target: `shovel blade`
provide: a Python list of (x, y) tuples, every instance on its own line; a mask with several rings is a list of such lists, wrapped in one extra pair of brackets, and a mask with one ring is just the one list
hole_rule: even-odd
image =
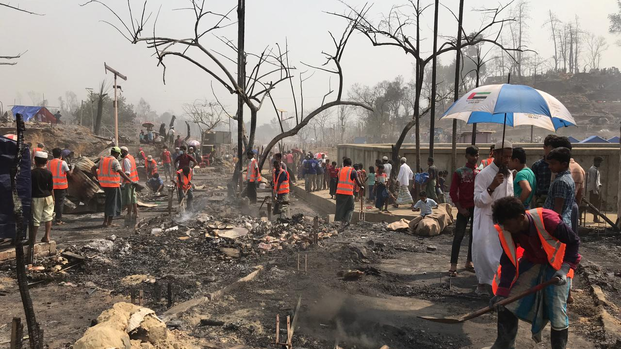
[(452, 324), (461, 323), (465, 321), (463, 319), (449, 318), (440, 318), (429, 316), (419, 316), (417, 317), (428, 321), (430, 321), (440, 323)]

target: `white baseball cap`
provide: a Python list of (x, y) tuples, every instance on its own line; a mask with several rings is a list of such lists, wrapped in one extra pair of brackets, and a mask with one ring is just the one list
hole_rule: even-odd
[(382, 160), (388, 160), (388, 157), (387, 156), (383, 156)]
[(37, 158), (48, 159), (48, 153), (43, 151), (38, 151), (35, 153), (35, 157)]
[(125, 151), (129, 152), (129, 151), (128, 147), (124, 146), (123, 146), (119, 148), (123, 151)]
[(510, 141), (506, 140), (504, 142), (504, 148), (503, 146), (503, 142), (501, 141), (496, 142), (495, 145), (495, 149), (503, 149), (501, 148), (508, 149), (513, 149), (513, 145)]
[(147, 160), (152, 160), (152, 156), (150, 155), (149, 154), (147, 158), (149, 159)]

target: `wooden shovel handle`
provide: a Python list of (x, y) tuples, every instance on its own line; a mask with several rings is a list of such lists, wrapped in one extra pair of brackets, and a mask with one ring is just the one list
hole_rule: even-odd
[(532, 288), (514, 296), (505, 299), (495, 304), (479, 310), (473, 313), (464, 316), (462, 321), (464, 321), (472, 319), (493, 311), (495, 306), (499, 305), (503, 306), (514, 302), (534, 293), (538, 292), (551, 285), (555, 285), (560, 281), (556, 276), (550, 280), (546, 282), (540, 284)]

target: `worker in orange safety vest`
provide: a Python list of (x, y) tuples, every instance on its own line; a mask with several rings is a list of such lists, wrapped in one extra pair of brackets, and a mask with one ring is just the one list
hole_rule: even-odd
[(192, 177), (193, 173), (192, 169), (188, 166), (184, 166), (183, 168), (177, 171), (176, 180), (172, 180), (176, 185), (178, 193), (178, 201), (180, 204), (184, 197), (187, 197), (186, 202), (188, 211), (192, 209), (193, 196), (192, 183)]
[(112, 226), (112, 221), (116, 216), (120, 216), (122, 211), (121, 178), (133, 182), (123, 171), (118, 159), (121, 153), (120, 148), (115, 146), (110, 151), (110, 156), (100, 158), (97, 164), (92, 167), (91, 171), (96, 177), (105, 194), (104, 217), (103, 227), (108, 227)]
[(48, 162), (47, 167), (50, 172), (52, 172), (55, 203), (54, 212), (55, 210), (55, 225), (63, 225), (62, 217), (64, 202), (68, 187), (68, 176), (73, 175), (73, 170), (69, 168), (68, 164), (61, 158), (62, 150), (59, 148), (53, 148), (52, 153), (54, 158)]
[(257, 193), (256, 188), (262, 182), (261, 172), (258, 165), (258, 161), (254, 158), (255, 154), (254, 154), (253, 150), (248, 150), (247, 155), (248, 162), (246, 171), (247, 195), (251, 203), (257, 203)]
[(343, 167), (339, 170), (338, 181), (336, 191), (336, 206), (335, 221), (339, 221), (343, 222), (345, 226), (349, 225), (355, 208), (354, 193), (356, 183), (363, 192), (365, 188), (363, 184), (352, 166), (352, 160), (346, 157), (343, 161)]
[(288, 217), (288, 208), (290, 188), (290, 176), (287, 170), (282, 168), (280, 161), (274, 161), (273, 164), (274, 171), (273, 182), (273, 194), (275, 198), (275, 202), (274, 211), (275, 214), (280, 214), (281, 218)]
[[(524, 211), (523, 203), (516, 197), (506, 197), (498, 200), (493, 204), (492, 213), (503, 251), (499, 268), (492, 285), (495, 296), (490, 300), (490, 305), (498, 310), (498, 334), (493, 349), (515, 348), (515, 342), (518, 330), (518, 318), (532, 324), (531, 331), (536, 342), (541, 340), (541, 332), (549, 320), (551, 324), (551, 349), (565, 349), (567, 344), (569, 323), (567, 311), (567, 301), (574, 272), (581, 259), (579, 252), (580, 239), (570, 226), (566, 225), (559, 214), (552, 210), (540, 208)], [(504, 307), (496, 304), (504, 299), (521, 293), (554, 278), (558, 279), (556, 285), (549, 286), (538, 292)], [(520, 259), (519, 247), (523, 249), (523, 254)]]

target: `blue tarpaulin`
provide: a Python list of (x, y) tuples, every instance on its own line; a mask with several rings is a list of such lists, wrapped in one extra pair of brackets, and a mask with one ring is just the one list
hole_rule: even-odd
[(20, 113), (23, 117), (24, 122), (34, 121), (45, 122), (56, 122), (56, 118), (47, 108), (38, 106), (19, 106), (17, 105), (12, 108), (12, 112), (15, 119), (16, 114)]
[(616, 137), (613, 137), (609, 139), (608, 138), (608, 142), (617, 144), (620, 143), (620, 137), (618, 136), (614, 136)]
[[(0, 238), (15, 238), (16, 232), (14, 212), (14, 207), (12, 193), (10, 172), (14, 163), (17, 146), (16, 142), (7, 138), (0, 136)], [(22, 232), (26, 233), (31, 213), (31, 170), (30, 149), (26, 146), (23, 150), (20, 168), (20, 173), (17, 182), (17, 186), (18, 194), (22, 202), (24, 220)]]
[(594, 135), (589, 137), (588, 137), (580, 142), (581, 143), (583, 144), (588, 143), (609, 143), (607, 140), (599, 136)]

